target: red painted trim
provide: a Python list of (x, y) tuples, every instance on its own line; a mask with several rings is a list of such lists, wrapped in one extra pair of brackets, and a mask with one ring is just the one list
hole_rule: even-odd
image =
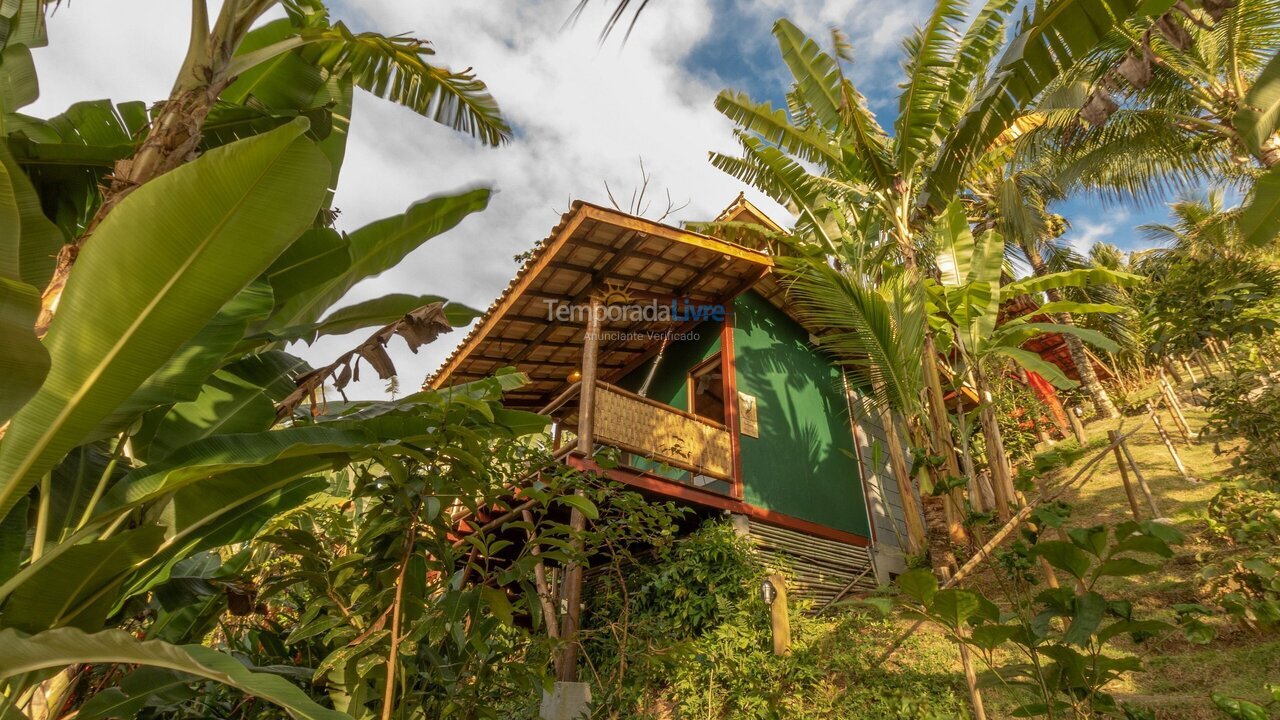
[(730, 434), (733, 470), (732, 495), (740, 501), (743, 497), (743, 478), (741, 461), (740, 428), (737, 391), (735, 346), (733, 336), (733, 311), (727, 308), (722, 328), (721, 340), (722, 374), (724, 382), (724, 395), (726, 403), (726, 421)]
[(692, 503), (745, 515), (761, 522), (829, 540), (859, 547), (870, 547), (871, 542), (868, 538), (755, 506), (737, 499), (686, 485), (634, 469), (621, 467), (609, 469), (602, 468), (594, 461), (571, 453), (565, 460), (568, 465), (580, 471), (596, 473), (616, 482)]
[(793, 530), (817, 537), (860, 547), (870, 547), (872, 543), (868, 538), (787, 515), (748, 504), (742, 503), (746, 509), (745, 514), (764, 523)]

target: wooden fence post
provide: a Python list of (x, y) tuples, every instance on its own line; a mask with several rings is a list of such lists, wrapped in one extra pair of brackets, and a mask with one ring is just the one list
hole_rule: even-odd
[(1192, 383), (1197, 383), (1198, 380), (1191, 365), (1185, 356), (1179, 356), (1179, 361), (1183, 368), (1187, 373)]
[(1160, 388), (1166, 405), (1169, 409), (1175, 423), (1188, 445), (1193, 445), (1195, 442), (1189, 426), (1182, 412), (1179, 401), (1172, 387), (1162, 375), (1160, 382)]
[(1216, 378), (1216, 374), (1213, 372), (1211, 367), (1199, 351), (1192, 351), (1192, 358), (1200, 367), (1206, 378)]
[(1150, 416), (1156, 429), (1172, 458), (1179, 472), (1184, 479), (1190, 482), (1199, 482), (1195, 478), (1191, 476), (1181, 459), (1170, 437), (1163, 427), (1154, 406), (1151, 402), (1147, 402), (1146, 406)]
[(1113, 446), (1114, 453), (1121, 479), (1134, 520), (1140, 522), (1142, 518), (1138, 501), (1128, 475), (1125, 459), (1121, 451), (1121, 443), (1117, 432), (1112, 430), (1108, 432), (1108, 438)]
[(1074, 406), (1068, 409), (1067, 414), (1074, 436), (1081, 448), (1084, 448), (1087, 443), (1087, 436), (1081, 419), (1079, 413), (1081, 412), (1078, 406)]
[[(968, 635), (962, 626), (956, 629), (961, 638), (957, 643), (958, 651), (975, 720), (986, 720), (985, 706), (978, 686), (977, 677), (968, 648), (962, 639)], [(951, 567), (944, 567), (940, 569), (941, 580), (944, 584), (952, 578)]]
[(1158, 506), (1153, 493), (1146, 479), (1127, 445), (1127, 440), (1121, 440), (1119, 445), (1137, 482), (1139, 487), (1142, 491), (1154, 519), (1159, 519), (1163, 517)]
[(1163, 368), (1168, 374), (1172, 376), (1177, 384), (1181, 384), (1183, 381), (1180, 374), (1177, 370), (1175, 365), (1170, 360), (1167, 356), (1161, 356), (1161, 364)]

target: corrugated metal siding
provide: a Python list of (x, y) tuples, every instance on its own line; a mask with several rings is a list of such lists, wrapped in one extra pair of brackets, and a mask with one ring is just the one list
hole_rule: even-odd
[(872, 570), (872, 559), (868, 549), (828, 540), (750, 520), (748, 524), (748, 536), (751, 543), (767, 565), (786, 569), (794, 573), (795, 583), (788, 591), (794, 597), (813, 600), (818, 608), (829, 602), (856, 579), (852, 588), (845, 594), (875, 590), (877, 586), (875, 574)]
[[(864, 397), (855, 392), (851, 399), (856, 421), (858, 447), (862, 463), (861, 467), (876, 534), (877, 569), (883, 573), (899, 573), (905, 568), (901, 550), (906, 531), (900, 492), (893, 477), (887, 450), (887, 435), (877, 416)], [(888, 577), (882, 577), (881, 581), (887, 581)]]

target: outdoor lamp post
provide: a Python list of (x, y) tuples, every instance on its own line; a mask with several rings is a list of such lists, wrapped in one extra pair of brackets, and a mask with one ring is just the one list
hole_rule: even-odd
[(769, 610), (772, 639), (772, 649), (775, 655), (789, 654), (791, 641), (791, 633), (788, 612), (785, 578), (780, 573), (772, 573), (761, 581), (760, 588), (761, 598)]
[(777, 595), (777, 591), (770, 579), (766, 578), (761, 581), (760, 592), (761, 598), (767, 607), (772, 607)]

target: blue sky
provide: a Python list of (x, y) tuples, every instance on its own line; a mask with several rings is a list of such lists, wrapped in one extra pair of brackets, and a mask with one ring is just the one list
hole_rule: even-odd
[[(350, 231), (432, 195), (482, 185), (496, 190), (488, 209), (414, 252), (392, 271), (356, 286), (341, 305), (395, 292), (441, 295), (482, 309), (488, 306), (516, 272), (515, 256), (545, 237), (574, 198), (608, 205), (605, 183), (624, 197), (640, 183), (639, 161), (643, 159), (655, 195), (669, 192), (681, 209), (665, 221), (709, 220), (741, 191), (780, 221), (787, 223), (785, 210), (709, 165), (707, 151), (734, 151), (733, 125), (711, 106), (717, 92), (729, 86), (762, 98), (780, 98), (788, 78), (770, 33), (773, 21), (784, 15), (826, 43), (830, 24), (844, 29), (855, 47), (851, 74), (884, 126), (892, 126), (904, 39), (931, 8), (931, 0), (653, 0), (627, 44), (618, 36), (602, 44), (597, 37), (611, 2), (596, 0), (575, 26), (564, 26), (578, 0), (336, 0), (331, 7), (353, 29), (408, 34), (433, 41), (440, 62), (454, 68), (471, 67), (488, 85), (518, 134), (512, 143), (495, 150), (366, 94), (357, 94), (347, 156), (337, 194), (338, 228)], [(114, 0), (109, 3), (63, 3), (49, 21), (50, 46), (35, 52), (42, 98), (27, 111), (42, 116), (55, 115), (77, 100), (97, 99), (157, 101), (166, 97), (186, 46), (189, 4), (170, 0)], [(1133, 225), (1164, 216), (1163, 209), (1106, 208), (1088, 199), (1075, 199), (1060, 209), (1074, 225), (1066, 237), (1082, 250), (1099, 239), (1132, 249), (1140, 242)], [(463, 336), (461, 330), (413, 355), (399, 345), (391, 350), (405, 388), (415, 387)], [(364, 338), (355, 334), (292, 348), (315, 364), (326, 363)], [(366, 380), (354, 392), (359, 398), (381, 395), (381, 382)], [(111, 64), (86, 61), (111, 56)]]
[[(743, 12), (741, 5), (730, 0), (712, 0), (713, 25), (733, 30), (708, 35), (694, 46), (684, 62), (689, 72), (729, 88), (745, 91), (758, 100), (768, 100), (776, 106), (785, 105), (783, 95), (790, 77), (770, 33), (774, 17), (763, 13)], [(1168, 209), (1163, 202), (1139, 204), (1118, 202), (1085, 195), (1077, 195), (1055, 204), (1053, 209), (1068, 219), (1072, 226), (1064, 237), (1082, 252), (1097, 242), (1109, 242), (1127, 251), (1146, 249), (1150, 245), (1135, 228), (1141, 224), (1165, 222)], [(896, 109), (901, 52), (879, 52), (863, 59), (863, 51), (855, 37), (854, 46), (855, 59), (849, 72), (883, 126), (891, 132)], [(829, 24), (804, 27), (807, 32), (826, 46)], [(927, 10), (920, 7), (915, 22), (923, 21)], [(866, 5), (866, 11), (875, 12), (874, 6)]]

